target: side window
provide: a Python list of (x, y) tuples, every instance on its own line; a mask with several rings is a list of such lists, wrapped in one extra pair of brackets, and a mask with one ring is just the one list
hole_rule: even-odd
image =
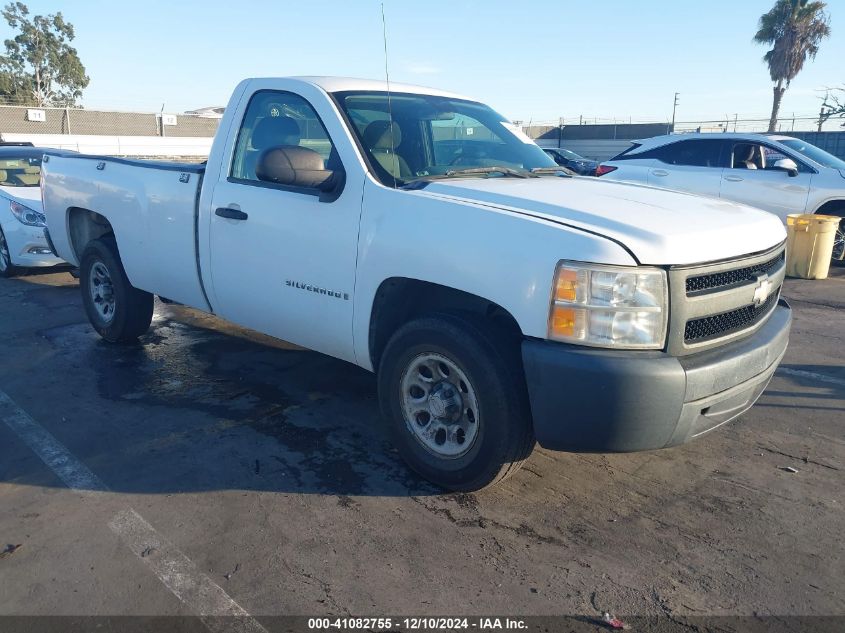
[(292, 93), (273, 91), (259, 91), (252, 96), (242, 121), (237, 140), (230, 175), (233, 179), (261, 182), (256, 175), (256, 166), (263, 152), (274, 147), (285, 146), (298, 146), (314, 152), (328, 169), (336, 168), (339, 160), (325, 128), (311, 105), (303, 98)]
[(723, 142), (719, 140), (706, 140), (689, 140), (676, 142), (653, 150), (653, 157), (664, 163), (673, 165), (717, 168), (723, 165), (720, 158)]
[[(761, 170), (773, 170), (774, 163), (779, 159), (790, 158), (781, 152), (769, 146), (751, 142), (737, 142), (732, 145), (731, 158), (731, 165), (733, 169)], [(799, 171), (809, 171), (805, 166), (796, 161), (799, 166)]]
[(812, 170), (807, 167), (802, 161), (793, 158), (783, 153), (774, 147), (763, 145), (762, 147), (764, 159), (764, 170), (775, 170), (774, 165), (777, 161), (785, 159), (790, 159), (794, 161), (798, 167), (799, 172), (804, 173), (812, 173)]

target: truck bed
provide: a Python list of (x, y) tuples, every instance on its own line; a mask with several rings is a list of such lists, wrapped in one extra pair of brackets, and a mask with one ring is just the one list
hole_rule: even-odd
[(90, 212), (103, 214), (107, 210), (127, 276), (133, 286), (191, 306), (208, 309), (199, 273), (197, 255), (197, 203), (205, 166), (201, 164), (129, 159), (90, 155), (48, 155), (42, 167), (44, 211), (52, 239), (59, 256), (77, 266), (83, 254), (76, 249), (80, 223), (74, 219)]

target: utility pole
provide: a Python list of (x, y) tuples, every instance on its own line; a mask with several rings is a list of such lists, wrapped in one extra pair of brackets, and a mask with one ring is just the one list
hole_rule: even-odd
[(679, 93), (675, 91), (674, 96), (673, 110), (672, 119), (672, 125), (671, 130), (673, 134), (674, 132), (676, 116), (676, 110), (679, 103)]

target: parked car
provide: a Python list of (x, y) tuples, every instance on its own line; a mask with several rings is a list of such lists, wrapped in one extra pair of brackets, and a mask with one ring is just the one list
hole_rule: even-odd
[(634, 451), (677, 445), (715, 429), (750, 408), (767, 385), (786, 350), (792, 311), (779, 297), (784, 274), (785, 228), (773, 215), (737, 204), (644, 187), (565, 175), (539, 147), (489, 107), (465, 97), (420, 87), (342, 78), (248, 79), (237, 86), (223, 116), (206, 165), (149, 162), (94, 156), (46, 156), (42, 184), (49, 232), (58, 255), (81, 267), (80, 286), (89, 321), (107, 342), (130, 341), (148, 331), (155, 294), (377, 372), (380, 407), (402, 456), (421, 475), (450, 489), (473, 490), (501, 480), (517, 470), (536, 442), (555, 450)]
[(572, 151), (562, 148), (543, 148), (544, 151), (555, 161), (557, 165), (564, 167), (579, 175), (594, 176), (600, 162), (585, 158)]
[(18, 273), (21, 268), (48, 267), (65, 263), (51, 252), (45, 237), (45, 218), (42, 212), (41, 192), (39, 186), (42, 155), (47, 149), (33, 147), (31, 143), (2, 143), (0, 147), (0, 277), (9, 277)]
[(843, 218), (836, 236), (833, 259), (841, 262), (845, 257), (845, 161), (803, 140), (781, 135), (724, 133), (666, 135), (636, 142), (628, 149), (600, 166), (597, 173), (602, 179), (644, 183), (655, 186), (727, 199), (747, 204), (772, 212), (785, 221), (787, 214), (804, 213), (819, 213)]

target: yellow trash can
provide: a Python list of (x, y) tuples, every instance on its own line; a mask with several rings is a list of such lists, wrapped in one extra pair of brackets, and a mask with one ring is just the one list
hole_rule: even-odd
[(813, 214), (789, 214), (787, 218), (787, 251), (786, 272), (787, 276), (808, 279), (827, 279), (834, 243), (834, 239), (841, 217)]

